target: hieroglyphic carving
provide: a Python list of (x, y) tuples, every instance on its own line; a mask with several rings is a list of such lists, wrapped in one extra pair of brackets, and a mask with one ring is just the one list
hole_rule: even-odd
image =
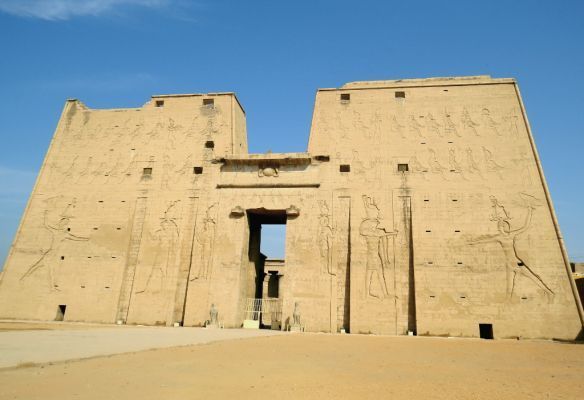
[(67, 202), (64, 208), (53, 221), (49, 221), (49, 210), (53, 208), (58, 204), (61, 196), (46, 199), (45, 204), (46, 209), (43, 214), (43, 227), (50, 239), (47, 248), (42, 250), (39, 258), (29, 266), (25, 273), (20, 278), (20, 282), (24, 281), (42, 269), (46, 268), (48, 272), (48, 281), (50, 290), (60, 290), (56, 282), (56, 273), (55, 268), (58, 263), (58, 251), (64, 241), (85, 241), (90, 240), (86, 237), (79, 236), (72, 234), (69, 230), (70, 219), (73, 217), (73, 210), (76, 206), (76, 198), (72, 198), (69, 202)]
[(171, 174), (174, 170), (175, 165), (172, 161), (170, 157), (170, 156), (165, 154), (163, 157), (163, 167), (161, 183), (161, 188), (164, 189), (170, 189), (169, 182), (170, 184)]
[(479, 134), (476, 128), (480, 125), (479, 124), (473, 121), (471, 116), (467, 109), (463, 107), (461, 118), (461, 122), (463, 127), (463, 132), (465, 133), (469, 132), (475, 134), (473, 135), (479, 136)]
[(180, 200), (170, 202), (161, 218), (158, 229), (150, 234), (151, 247), (153, 252), (153, 258), (147, 261), (149, 265), (149, 274), (143, 287), (135, 293), (140, 294), (150, 291), (157, 291), (162, 290), (163, 284), (166, 278), (170, 264), (174, 261), (174, 256), (178, 239), (180, 233), (175, 209)]
[(468, 245), (477, 245), (489, 243), (496, 243), (500, 245), (503, 251), (506, 262), (505, 266), (506, 272), (506, 290), (508, 301), (512, 298), (515, 287), (517, 275), (525, 276), (534, 283), (545, 293), (550, 301), (555, 293), (552, 290), (539, 275), (535, 273), (533, 269), (520, 254), (517, 247), (517, 243), (518, 237), (530, 229), (534, 211), (541, 203), (538, 199), (533, 196), (520, 192), (519, 196), (521, 197), (526, 214), (523, 224), (519, 228), (512, 229), (510, 213), (506, 210), (505, 206), (501, 204), (495, 196), (490, 196), (491, 205), (492, 211), (490, 221), (496, 222), (498, 233), (494, 234), (479, 236), (468, 241)]
[(318, 242), (321, 261), (321, 273), (325, 274), (334, 275), (333, 266), (333, 250), (334, 236), (333, 229), (331, 226), (331, 216), (329, 212), (329, 208), (326, 201), (319, 201), (320, 214), (319, 218), (318, 237)]
[[(365, 292), (367, 297), (382, 299), (389, 296), (388, 283), (388, 279), (394, 279), (394, 275), (390, 271), (391, 262), (389, 257), (390, 237), (394, 237), (398, 231), (388, 231), (384, 228), (380, 227), (380, 211), (374, 199), (368, 196), (364, 195), (362, 197), (366, 214), (366, 218), (360, 223), (359, 232), (365, 239), (367, 247), (366, 274), (365, 279)], [(376, 282), (380, 288), (382, 293), (377, 292), (374, 287)]]
[(199, 246), (200, 263), (198, 271), (190, 281), (197, 279), (208, 279), (211, 274), (211, 266), (215, 235), (216, 227), (215, 211), (216, 203), (211, 205), (207, 209), (202, 229), (196, 235), (196, 240)]
[(492, 172), (496, 173), (499, 178), (503, 180), (503, 175), (501, 171), (505, 168), (504, 167), (497, 163), (494, 158), (492, 152), (484, 146), (482, 147), (483, 151), (484, 159), (486, 169), (488, 172)]

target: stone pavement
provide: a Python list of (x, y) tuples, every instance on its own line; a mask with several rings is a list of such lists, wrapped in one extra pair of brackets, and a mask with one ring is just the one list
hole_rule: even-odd
[(266, 330), (220, 329), (212, 329), (185, 327), (176, 328), (164, 327), (124, 326), (113, 326), (103, 327), (89, 326), (84, 330), (75, 325), (75, 329), (39, 330), (25, 330), (0, 332), (0, 368), (7, 368), (30, 363), (47, 363), (140, 351), (152, 349), (211, 343), (218, 341), (284, 334), (285, 332)]

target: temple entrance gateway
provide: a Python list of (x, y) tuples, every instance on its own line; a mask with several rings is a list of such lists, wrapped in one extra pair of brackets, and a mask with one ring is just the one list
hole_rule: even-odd
[[(246, 300), (244, 320), (244, 328), (257, 328), (280, 329), (281, 325), (281, 317), (282, 301), (280, 297), (281, 291), (279, 287), (280, 279), (284, 273), (285, 260), (281, 258), (276, 259), (270, 258), (262, 252), (262, 247), (267, 252), (275, 247), (285, 248), (285, 228), (287, 217), (286, 210), (269, 210), (262, 208), (247, 210), (249, 229), (248, 261), (246, 275)], [(277, 232), (272, 231), (270, 236), (262, 235), (262, 225), (279, 225), (285, 227)], [(262, 246), (263, 241), (270, 241), (270, 246)]]

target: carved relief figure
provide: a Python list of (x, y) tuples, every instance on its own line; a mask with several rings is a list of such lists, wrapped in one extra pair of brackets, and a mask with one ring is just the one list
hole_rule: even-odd
[(405, 139), (406, 137), (405, 130), (405, 126), (401, 124), (400, 123), (397, 119), (397, 115), (392, 115), (391, 122), (391, 131), (394, 133), (398, 133), (401, 137)]
[(495, 196), (490, 196), (492, 211), (490, 220), (497, 223), (498, 233), (494, 234), (481, 236), (469, 241), (469, 245), (477, 245), (487, 243), (498, 243), (502, 248), (506, 261), (506, 289), (507, 297), (509, 300), (513, 296), (516, 280), (518, 274), (527, 278), (540, 288), (545, 293), (550, 301), (555, 293), (551, 289), (523, 258), (519, 255), (517, 247), (517, 241), (518, 237), (530, 229), (534, 211), (539, 204), (539, 200), (534, 197), (524, 193), (520, 193), (526, 212), (526, 216), (522, 226), (513, 229), (510, 222), (511, 216)]
[(476, 128), (479, 124), (473, 121), (470, 115), (470, 114), (466, 108), (463, 108), (461, 119), (461, 124), (462, 122), (463, 129), (465, 132), (467, 131), (472, 133), (477, 136), (480, 136)]
[(515, 107), (511, 109), (510, 109), (508, 113), (503, 117), (504, 123), (505, 121), (507, 131), (508, 131), (513, 135), (518, 135), (519, 133), (519, 118), (518, 113), (516, 108)]
[(213, 251), (216, 226), (216, 221), (213, 215), (216, 204), (212, 204), (206, 211), (206, 215), (203, 223), (203, 227), (196, 236), (196, 240), (199, 245), (200, 251), (200, 263), (198, 273), (190, 280), (192, 281), (196, 279), (208, 279), (210, 276), (211, 264)]
[(467, 172), (468, 172), (472, 174), (477, 173), (482, 179), (483, 177), (482, 172), (474, 158), (472, 149), (470, 147), (466, 149)]
[(43, 219), (43, 227), (50, 238), (47, 248), (41, 250), (41, 255), (34, 263), (30, 265), (26, 272), (20, 278), (20, 282), (24, 281), (39, 271), (45, 269), (48, 271), (48, 281), (50, 290), (60, 290), (56, 284), (55, 273), (55, 268), (60, 261), (58, 251), (65, 241), (87, 241), (88, 237), (83, 237), (72, 234), (68, 229), (73, 210), (77, 201), (74, 197), (67, 205), (54, 221), (49, 221), (49, 210), (55, 202), (57, 198), (51, 198), (46, 200), (47, 208), (44, 212)]
[(163, 157), (163, 169), (161, 183), (161, 188), (164, 189), (170, 189), (169, 182), (170, 184), (170, 177), (171, 173), (174, 169), (175, 165), (171, 160), (170, 156), (169, 156), (165, 154)]
[(455, 149), (449, 149), (449, 163), (450, 171), (460, 173), (463, 178), (466, 179), (463, 172), (462, 168), (460, 164), (457, 160), (456, 157), (456, 153)]
[(421, 138), (425, 137), (422, 132), (423, 125), (422, 125), (414, 115), (409, 115), (408, 125), (410, 133), (411, 133), (415, 134)]
[(491, 151), (485, 147), (483, 147), (483, 152), (485, 165), (488, 172), (493, 172), (497, 174), (500, 179), (503, 179), (503, 175), (501, 171), (505, 168), (504, 167), (498, 164), (494, 159), (493, 155)]
[(80, 171), (77, 179), (76, 182), (80, 182), (81, 181), (90, 174), (93, 166), (93, 157), (89, 156), (86, 163), (84, 168)]
[(442, 134), (440, 130), (441, 125), (435, 120), (434, 116), (430, 113), (428, 113), (426, 117), (426, 127), (430, 135), (435, 135), (441, 137), (442, 137)]
[(448, 110), (445, 110), (444, 119), (444, 130), (447, 135), (452, 134), (456, 136), (461, 137), (460, 133), (459, 133), (456, 125), (452, 119), (451, 114)]
[(501, 134), (498, 128), (498, 123), (494, 120), (490, 114), (490, 110), (487, 108), (483, 108), (482, 113), (482, 120), (483, 124), (482, 124), (486, 129), (491, 131), (491, 133), (495, 133), (496, 135), (500, 136)]
[(157, 230), (150, 235), (151, 245), (154, 254), (150, 262), (150, 271), (146, 281), (142, 289), (135, 293), (140, 294), (149, 291), (161, 290), (165, 279), (168, 273), (169, 264), (173, 263), (174, 253), (179, 234), (179, 229), (176, 218), (173, 214), (173, 210), (180, 201), (172, 201), (165, 211)]
[(416, 173), (421, 173), (424, 178), (427, 179), (425, 175), (428, 171), (428, 168), (421, 164), (416, 155), (414, 154), (409, 160), (408, 164), (411, 171), (411, 172)]
[(192, 173), (193, 167), (194, 165), (192, 159), (193, 154), (189, 154), (185, 160), (185, 161), (182, 166), (174, 171), (175, 178), (175, 182), (178, 182), (187, 175), (187, 174)]
[[(383, 299), (389, 295), (388, 285), (387, 281), (394, 278), (390, 273), (389, 249), (390, 243), (389, 238), (396, 235), (398, 231), (388, 231), (380, 226), (380, 211), (374, 200), (370, 196), (363, 195), (362, 197), (367, 217), (361, 222), (359, 230), (360, 235), (364, 237), (367, 245), (367, 254), (365, 284), (365, 292), (368, 297)], [(377, 292), (374, 287), (376, 283), (381, 289), (381, 293)]]
[(430, 154), (428, 160), (429, 168), (430, 172), (439, 174), (445, 179), (444, 173), (446, 169), (444, 166), (443, 167), (437, 158), (436, 151), (432, 149), (428, 149)]
[(321, 259), (321, 272), (324, 274), (335, 275), (333, 268), (333, 248), (334, 236), (333, 229), (330, 224), (330, 219), (329, 209), (326, 201), (319, 201), (320, 212), (318, 234), (318, 242)]

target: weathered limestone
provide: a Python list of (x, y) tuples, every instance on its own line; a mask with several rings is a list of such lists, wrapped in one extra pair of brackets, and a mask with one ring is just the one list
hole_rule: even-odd
[[(468, 336), (479, 336), (479, 324), (492, 324), (494, 337), (574, 338), (582, 332), (582, 310), (535, 146), (515, 80), (474, 77), (349, 83), (338, 89), (318, 90), (307, 153), (248, 154), (244, 111), (233, 93), (157, 96), (139, 109), (91, 110), (75, 99), (67, 102), (12, 247), (0, 283), (0, 318), (51, 320), (60, 312), (65, 320), (136, 324), (204, 326), (214, 303), (224, 327), (242, 327), (249, 298), (280, 301), (282, 330), (294, 325), (294, 304), (302, 311), (302, 327), (307, 331)], [(262, 223), (286, 223), (286, 264), (271, 271), (278, 276), (277, 297), (269, 296), (269, 265), (259, 251)]]

